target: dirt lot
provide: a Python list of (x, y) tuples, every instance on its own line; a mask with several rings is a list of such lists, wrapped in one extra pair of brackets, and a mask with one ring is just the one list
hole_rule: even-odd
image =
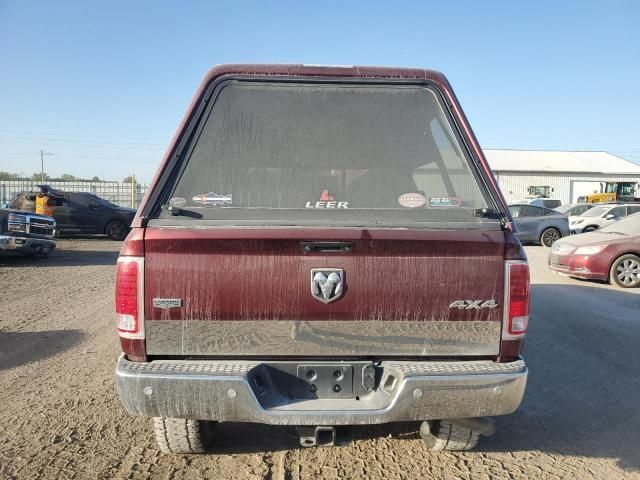
[(640, 478), (640, 291), (622, 291), (603, 284), (572, 280), (549, 273), (544, 264), (547, 251), (539, 247), (528, 248), (533, 272), (533, 313), (525, 353), (531, 372), (524, 406), (514, 415), (498, 419), (498, 434), (481, 442), (479, 451), (461, 454), (427, 453), (416, 435), (416, 424), (353, 429), (354, 441), (342, 447), (301, 450), (293, 429), (239, 424), (221, 425), (216, 452), (205, 456), (164, 456), (156, 450), (149, 420), (127, 416), (121, 408), (114, 389), (113, 369), (120, 350), (114, 331), (112, 288), (114, 267), (120, 244), (100, 239), (60, 240), (58, 253), (48, 259), (0, 259), (0, 478), (260, 478), (283, 479), (314, 478), (517, 478)]

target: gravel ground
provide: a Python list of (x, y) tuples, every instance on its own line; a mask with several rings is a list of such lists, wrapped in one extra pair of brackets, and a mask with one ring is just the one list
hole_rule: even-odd
[(603, 479), (640, 478), (640, 361), (637, 354), (640, 341), (640, 291), (622, 291), (605, 284), (566, 279), (545, 270), (546, 250), (540, 247), (527, 248), (532, 267), (532, 315), (525, 356), (530, 368), (528, 391), (521, 409), (514, 415), (498, 419), (498, 434), (482, 440), (478, 451), (458, 454), (427, 452), (417, 436), (415, 424), (352, 429), (353, 442), (334, 448), (300, 449), (294, 429), (256, 425), (224, 424), (219, 429), (215, 453), (201, 456), (161, 455), (155, 447), (150, 420), (128, 416), (121, 408), (115, 392), (113, 370), (120, 350), (114, 330), (112, 288), (115, 262), (121, 243), (89, 238), (59, 241), (59, 251), (47, 259), (1, 258), (0, 267), (0, 478), (165, 478), (169, 479), (206, 478), (288, 479), (309, 478), (444, 478), (503, 479), (548, 478)]

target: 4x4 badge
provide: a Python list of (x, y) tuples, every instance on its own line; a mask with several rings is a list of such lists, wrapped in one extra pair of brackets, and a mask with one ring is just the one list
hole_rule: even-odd
[(313, 297), (322, 302), (328, 304), (340, 298), (344, 291), (344, 269), (328, 268), (322, 269), (311, 269), (311, 292)]
[(487, 308), (492, 309), (496, 308), (500, 305), (494, 300), (492, 299), (490, 300), (459, 300), (455, 301), (450, 304), (450, 308), (456, 308), (460, 310), (464, 309), (467, 310), (479, 310)]

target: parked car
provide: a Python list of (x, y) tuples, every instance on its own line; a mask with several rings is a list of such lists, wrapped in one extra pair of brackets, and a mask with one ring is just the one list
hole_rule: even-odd
[(596, 205), (584, 203), (579, 203), (577, 204), (569, 204), (563, 205), (554, 209), (554, 210), (567, 216), (568, 216), (569, 225), (571, 230), (571, 225), (581, 214), (594, 207)]
[(52, 217), (37, 215), (31, 212), (9, 209), (0, 209), (0, 254), (13, 254), (29, 256), (34, 255), (48, 255), (56, 249), (55, 235), (56, 223)]
[(540, 244), (549, 247), (560, 238), (569, 235), (569, 225), (567, 216), (556, 211), (549, 209), (528, 204), (516, 204), (508, 206), (516, 226), (516, 236), (521, 242), (526, 243)]
[(550, 253), (548, 262), (551, 270), (579, 278), (609, 281), (623, 288), (640, 287), (640, 213), (637, 213), (601, 228), (597, 231), (574, 236), (559, 241), (554, 244)]
[(556, 207), (554, 210), (565, 215), (569, 217), (569, 221), (571, 222), (572, 217), (576, 217), (580, 215), (595, 206), (593, 204), (583, 203), (577, 203), (575, 204), (567, 204)]
[(128, 413), (152, 417), (159, 447), (163, 452), (202, 453), (216, 422), (232, 421), (299, 426), (301, 445), (333, 444), (337, 425), (419, 421), (426, 446), (438, 450), (466, 450), (495, 429), (489, 417), (513, 413), (522, 401), (528, 371), (520, 354), (527, 327), (529, 306), (529, 269), (522, 247), (509, 228), (510, 213), (479, 146), (444, 75), (429, 70), (356, 67), (234, 65), (214, 67), (205, 78), (137, 214), (116, 266), (116, 315), (123, 353), (115, 369), (119, 396)]
[(576, 234), (590, 232), (615, 222), (631, 214), (640, 212), (640, 204), (624, 204), (610, 203), (612, 204), (597, 205), (570, 221), (570, 229), (572, 234)]
[(60, 235), (79, 234), (105, 234), (113, 240), (123, 240), (129, 231), (130, 225), (135, 213), (135, 209), (118, 206), (94, 194), (87, 192), (70, 192), (54, 189), (46, 185), (39, 185), (41, 191), (34, 196), (33, 192), (26, 192), (15, 197), (11, 202), (11, 206), (32, 205), (35, 210), (40, 197), (43, 201), (43, 212), (56, 219), (58, 230)]

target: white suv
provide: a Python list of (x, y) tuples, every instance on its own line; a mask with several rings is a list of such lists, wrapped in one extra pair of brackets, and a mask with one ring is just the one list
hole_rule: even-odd
[(569, 227), (572, 234), (576, 234), (593, 231), (627, 216), (634, 213), (640, 212), (640, 203), (634, 204), (605, 204), (593, 207), (577, 217), (571, 217)]

